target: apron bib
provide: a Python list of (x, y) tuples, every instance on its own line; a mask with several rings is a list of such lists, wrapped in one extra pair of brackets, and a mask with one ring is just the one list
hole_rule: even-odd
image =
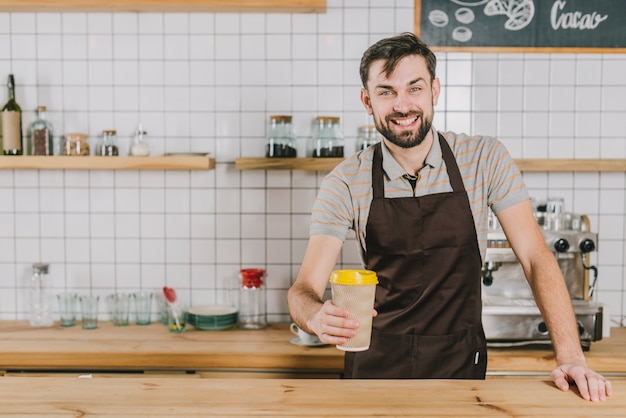
[(453, 191), (417, 197), (385, 198), (381, 143), (375, 146), (372, 170), (373, 198), (366, 228), (367, 268), (376, 272), (378, 277), (375, 305), (378, 315), (373, 321), (372, 341), (369, 350), (362, 352), (346, 352), (344, 374), (345, 378), (402, 378), (485, 379), (487, 360), (486, 342), (481, 321), (481, 260), (471, 208), (455, 158), (446, 140), (439, 134), (442, 154)]

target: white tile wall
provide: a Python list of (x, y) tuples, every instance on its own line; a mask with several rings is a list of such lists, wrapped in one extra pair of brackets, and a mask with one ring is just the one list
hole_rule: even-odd
[[(357, 127), (370, 122), (359, 101), (358, 65), (363, 50), (380, 38), (413, 29), (413, 0), (329, 0), (326, 14), (0, 13), (0, 79), (15, 73), (18, 100), (24, 111), (24, 125), (32, 122), (37, 105), (47, 105), (58, 134), (81, 130), (95, 137), (104, 129), (116, 129), (124, 152), (139, 121), (146, 127), (152, 152), (191, 151), (211, 152), (218, 162), (215, 171), (109, 171), (1, 170), (0, 184), (0, 319), (25, 318), (24, 292), (32, 262), (49, 261), (54, 288), (106, 294), (116, 290), (160, 289), (164, 285), (174, 286), (183, 300), (196, 305), (225, 301), (239, 268), (256, 266), (268, 269), (270, 321), (288, 321), (286, 292), (298, 270), (307, 242), (309, 212), (323, 174), (304, 171), (237, 171), (233, 163), (238, 156), (263, 156), (266, 117), (275, 113), (292, 113), (301, 151), (305, 151), (313, 117), (321, 113), (341, 116), (348, 151), (354, 149)], [(444, 88), (434, 121), (438, 129), (499, 136), (515, 158), (626, 158), (626, 55), (619, 54), (440, 53), (438, 71)], [(626, 179), (622, 173), (529, 173), (524, 176), (535, 199), (563, 195), (568, 210), (588, 214), (601, 239), (593, 261), (599, 268), (597, 299), (606, 304), (613, 326), (620, 325), (625, 315)], [(351, 236), (340, 261), (344, 267), (359, 266), (359, 258)], [(6, 101), (6, 89), (0, 89), (0, 102)]]

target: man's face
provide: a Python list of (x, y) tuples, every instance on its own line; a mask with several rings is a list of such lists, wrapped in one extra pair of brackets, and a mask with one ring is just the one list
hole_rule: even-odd
[(421, 144), (430, 131), (434, 113), (434, 107), (437, 103), (440, 88), (439, 79), (431, 80), (425, 60), (422, 56), (412, 55), (401, 59), (392, 74), (387, 77), (382, 71), (384, 64), (383, 60), (375, 61), (371, 64), (367, 88), (361, 90), (361, 99), (369, 114), (373, 116), (376, 127), (382, 135), (392, 143), (403, 148), (410, 148)]

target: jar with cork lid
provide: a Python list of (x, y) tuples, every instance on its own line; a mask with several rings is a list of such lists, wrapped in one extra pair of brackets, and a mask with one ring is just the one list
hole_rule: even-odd
[(365, 125), (358, 128), (357, 147), (357, 151), (363, 150), (381, 141), (382, 137), (374, 125)]
[(117, 134), (115, 130), (104, 130), (102, 134), (97, 143), (95, 155), (100, 156), (119, 156), (119, 149), (117, 141)]
[(315, 121), (313, 132), (313, 145), (312, 156), (317, 158), (324, 157), (344, 157), (344, 140), (340, 125), (340, 118), (332, 116), (318, 116)]
[(266, 151), (265, 156), (268, 158), (295, 158), (297, 154), (295, 143), (295, 135), (292, 124), (292, 116), (288, 115), (274, 115), (269, 117), (269, 122), (266, 145)]

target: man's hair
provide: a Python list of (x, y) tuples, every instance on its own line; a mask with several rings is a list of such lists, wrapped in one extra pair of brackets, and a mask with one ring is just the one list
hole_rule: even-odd
[(406, 32), (393, 37), (383, 39), (371, 46), (364, 52), (360, 65), (360, 75), (363, 86), (367, 88), (370, 67), (373, 62), (382, 59), (385, 61), (383, 69), (384, 75), (389, 76), (394, 71), (399, 61), (406, 56), (415, 55), (424, 57), (431, 77), (431, 82), (435, 78), (436, 66), (436, 56), (425, 43), (412, 33)]

